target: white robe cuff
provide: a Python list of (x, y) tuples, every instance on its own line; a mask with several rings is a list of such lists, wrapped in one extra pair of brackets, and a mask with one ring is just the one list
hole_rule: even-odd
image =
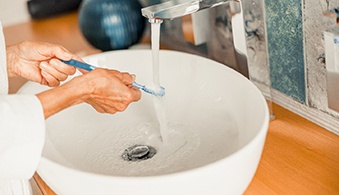
[(0, 179), (28, 179), (32, 177), (38, 165), (41, 155), (45, 138), (45, 122), (43, 110), (39, 99), (34, 95), (0, 95), (0, 164)]

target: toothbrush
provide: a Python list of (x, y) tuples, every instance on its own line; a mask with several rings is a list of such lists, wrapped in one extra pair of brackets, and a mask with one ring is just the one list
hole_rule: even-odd
[[(132, 86), (136, 87), (141, 90), (142, 90), (147, 93), (157, 96), (159, 96), (161, 97), (165, 95), (165, 88), (161, 86), (159, 87), (151, 87), (139, 84), (133, 81)], [(96, 68), (95, 66), (85, 63), (72, 59), (68, 61), (63, 60), (59, 60), (66, 64), (89, 71), (91, 71)]]

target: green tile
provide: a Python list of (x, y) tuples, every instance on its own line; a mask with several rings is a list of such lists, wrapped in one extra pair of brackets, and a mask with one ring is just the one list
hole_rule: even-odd
[(305, 76), (303, 40), (302, 17), (302, 4), (301, 0), (286, 0), (282, 1), (272, 0), (265, 0), (266, 12), (267, 38), (271, 82), (272, 87), (304, 103), (306, 102)]

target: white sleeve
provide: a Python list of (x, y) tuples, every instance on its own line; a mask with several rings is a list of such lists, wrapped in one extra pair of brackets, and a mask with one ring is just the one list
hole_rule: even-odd
[(0, 23), (0, 94), (7, 94), (8, 92), (8, 78), (7, 73), (6, 56), (6, 51), (5, 42), (3, 34), (1, 22)]
[(32, 177), (38, 165), (40, 159), (45, 138), (45, 123), (43, 111), (40, 101), (35, 95), (0, 95), (0, 179), (7, 179), (12, 178), (19, 179), (28, 179)]

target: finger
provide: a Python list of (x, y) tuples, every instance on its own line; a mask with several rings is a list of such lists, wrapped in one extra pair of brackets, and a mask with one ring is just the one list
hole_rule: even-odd
[(80, 57), (70, 52), (65, 48), (59, 45), (58, 45), (46, 43), (44, 44), (40, 44), (43, 46), (41, 47), (39, 53), (42, 55), (47, 57), (47, 59), (52, 58), (56, 58), (68, 61), (68, 60), (75, 59), (81, 61), (83, 61)]
[(47, 73), (48, 73), (56, 79), (60, 81), (63, 81), (67, 79), (68, 75), (60, 72), (46, 62), (41, 62), (39, 68), (40, 66), (40, 69)]
[(50, 65), (54, 68), (61, 73), (68, 75), (72, 75), (75, 74), (76, 70), (76, 68), (72, 66), (70, 66), (64, 63), (59, 60), (54, 58), (50, 60)]
[(132, 87), (134, 88), (131, 88), (132, 98), (133, 96), (133, 101), (135, 102), (140, 100), (142, 95), (141, 91), (137, 88), (136, 87)]
[(118, 111), (117, 110), (115, 107), (111, 107), (108, 105), (104, 105), (106, 104), (105, 102), (97, 103), (90, 101), (86, 102), (91, 105), (96, 111), (100, 113), (105, 113), (114, 114)]
[(133, 78), (134, 77), (130, 74), (126, 72), (123, 72), (119, 75), (121, 75), (120, 78), (125, 85), (129, 85), (133, 83), (135, 79), (135, 77)]
[(133, 83), (136, 79), (136, 75), (135, 74), (131, 74), (131, 76), (133, 80)]
[(87, 74), (89, 71), (82, 69), (79, 68), (78, 70), (83, 74)]
[(129, 91), (125, 93), (120, 96), (120, 100), (118, 100), (114, 106), (118, 112), (124, 112), (122, 111), (126, 110), (130, 103), (137, 101), (141, 98), (141, 94), (140, 90), (130, 89), (129, 90)]
[(47, 57), (48, 58), (52, 58), (56, 57), (60, 59), (67, 60), (73, 59), (72, 58), (74, 54), (71, 53), (63, 47), (59, 45), (57, 45), (45, 43), (46, 44), (41, 44), (41, 46), (39, 52), (42, 55)]
[(42, 76), (40, 84), (43, 85), (48, 85), (48, 84), (45, 78)]
[(101, 113), (105, 113), (105, 110), (100, 106), (95, 104), (91, 104), (94, 109), (98, 112)]
[(121, 102), (126, 103), (124, 104), (128, 104), (126, 106), (132, 102), (133, 102), (137, 101), (141, 99), (141, 91), (137, 88), (132, 87), (127, 89), (129, 90), (125, 92), (121, 98)]
[(47, 85), (51, 87), (55, 87), (60, 85), (60, 81), (47, 72), (43, 70), (41, 70), (41, 74), (47, 83)]
[(67, 60), (71, 60), (73, 58), (73, 54), (72, 54), (67, 50), (64, 48), (60, 46), (55, 50), (55, 56), (60, 59)]

